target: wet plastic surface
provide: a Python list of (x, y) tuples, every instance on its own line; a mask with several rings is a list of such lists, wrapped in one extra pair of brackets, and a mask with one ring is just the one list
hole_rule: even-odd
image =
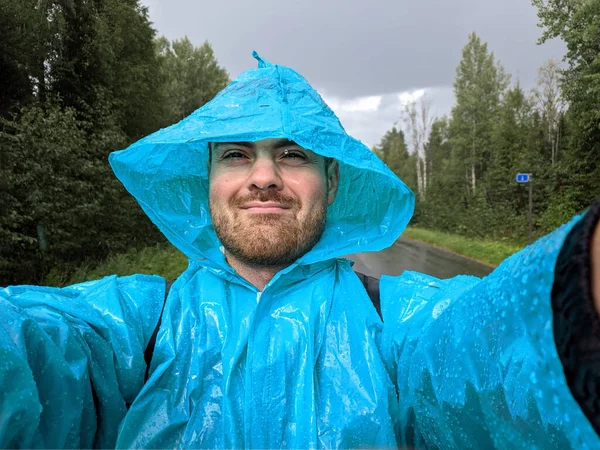
[(598, 437), (569, 391), (554, 342), (550, 299), (555, 261), (570, 226), (565, 226), (506, 260), (489, 276), (480, 281), (474, 277), (457, 277), (446, 281), (416, 273), (406, 272), (399, 277), (384, 277), (381, 284), (384, 325), (384, 346), (395, 366), (395, 378), (400, 400), (400, 444), (418, 448), (509, 448), (572, 449), (597, 448), (600, 444)]
[(105, 448), (114, 446), (119, 423), (127, 412), (126, 405), (136, 397), (143, 384), (145, 367), (143, 351), (157, 322), (164, 295), (164, 279), (141, 275), (121, 278), (114, 276), (61, 289), (35, 286), (8, 287), (0, 291), (0, 447), (41, 448)]

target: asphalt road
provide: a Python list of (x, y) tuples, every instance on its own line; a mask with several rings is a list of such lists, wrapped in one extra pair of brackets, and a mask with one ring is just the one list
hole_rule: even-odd
[(488, 274), (494, 269), (490, 266), (484, 265), (464, 257), (436, 248), (420, 242), (400, 237), (390, 248), (374, 253), (359, 253), (347, 256), (355, 262), (354, 269), (359, 272), (379, 278), (382, 274), (393, 275), (399, 275), (405, 270), (417, 271), (441, 278), (447, 278), (462, 274), (467, 274), (482, 277)]

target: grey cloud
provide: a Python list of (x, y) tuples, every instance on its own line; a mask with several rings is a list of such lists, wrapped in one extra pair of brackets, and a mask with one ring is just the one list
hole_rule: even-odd
[(452, 87), (456, 68), (470, 32), (475, 31), (489, 46), (508, 72), (528, 90), (535, 84), (538, 67), (551, 57), (562, 58), (564, 44), (554, 41), (541, 46), (535, 44), (542, 31), (537, 26), (536, 10), (528, 0), (383, 0), (368, 2), (361, 0), (306, 0), (299, 2), (272, 0), (225, 2), (198, 2), (190, 0), (142, 0), (150, 9), (150, 17), (159, 32), (172, 40), (187, 35), (197, 46), (207, 40), (212, 44), (219, 61), (233, 76), (257, 64), (250, 56), (254, 48), (267, 60), (292, 67), (305, 76), (311, 84), (339, 104), (347, 100), (367, 96), (383, 96), (376, 111), (350, 111), (334, 107), (347, 130), (370, 146), (376, 144), (387, 129), (400, 119), (400, 107), (396, 99), (399, 92), (425, 88), (432, 103), (432, 111), (437, 115), (448, 114), (454, 101)]
[(410, 1), (386, 0), (367, 2), (363, 0), (282, 2), (273, 0), (226, 2), (194, 2), (190, 0), (172, 0), (160, 3), (156, 0), (144, 0), (159, 31), (172, 39), (188, 35), (197, 45), (207, 40), (212, 44), (220, 61), (234, 76), (255, 64), (249, 55), (254, 48), (267, 60), (291, 66), (306, 76), (311, 83), (340, 97), (349, 97), (382, 94), (430, 86), (451, 86), (462, 48), (470, 31), (476, 31), (495, 53), (507, 70), (527, 84), (534, 83), (537, 68), (551, 57), (561, 57), (564, 48), (559, 41), (537, 47), (536, 42), (541, 32), (538, 27), (535, 8), (526, 0), (434, 0)]

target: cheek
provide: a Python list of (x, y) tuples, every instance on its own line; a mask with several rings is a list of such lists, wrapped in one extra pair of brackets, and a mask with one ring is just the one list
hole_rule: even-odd
[(209, 200), (211, 204), (222, 204), (227, 202), (231, 196), (230, 192), (229, 185), (226, 181), (222, 181), (224, 182), (211, 183), (209, 191)]
[(290, 182), (289, 186), (304, 203), (312, 204), (316, 202), (322, 201), (323, 197), (327, 197), (325, 180), (318, 174), (306, 177), (296, 178)]
[(236, 189), (232, 177), (227, 174), (214, 174), (209, 179), (209, 199), (213, 202), (220, 202), (227, 201), (230, 197), (234, 195)]

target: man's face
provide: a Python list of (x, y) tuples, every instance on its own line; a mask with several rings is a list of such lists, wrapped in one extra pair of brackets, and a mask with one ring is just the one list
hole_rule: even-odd
[(339, 177), (339, 171), (337, 161), (326, 163), (325, 158), (286, 139), (267, 139), (256, 142), (217, 143), (212, 150), (209, 179), (209, 198), (211, 217), (217, 235), (228, 253), (244, 264), (257, 267), (285, 267), (309, 251), (319, 240), (324, 230), (327, 206), (335, 200)]

